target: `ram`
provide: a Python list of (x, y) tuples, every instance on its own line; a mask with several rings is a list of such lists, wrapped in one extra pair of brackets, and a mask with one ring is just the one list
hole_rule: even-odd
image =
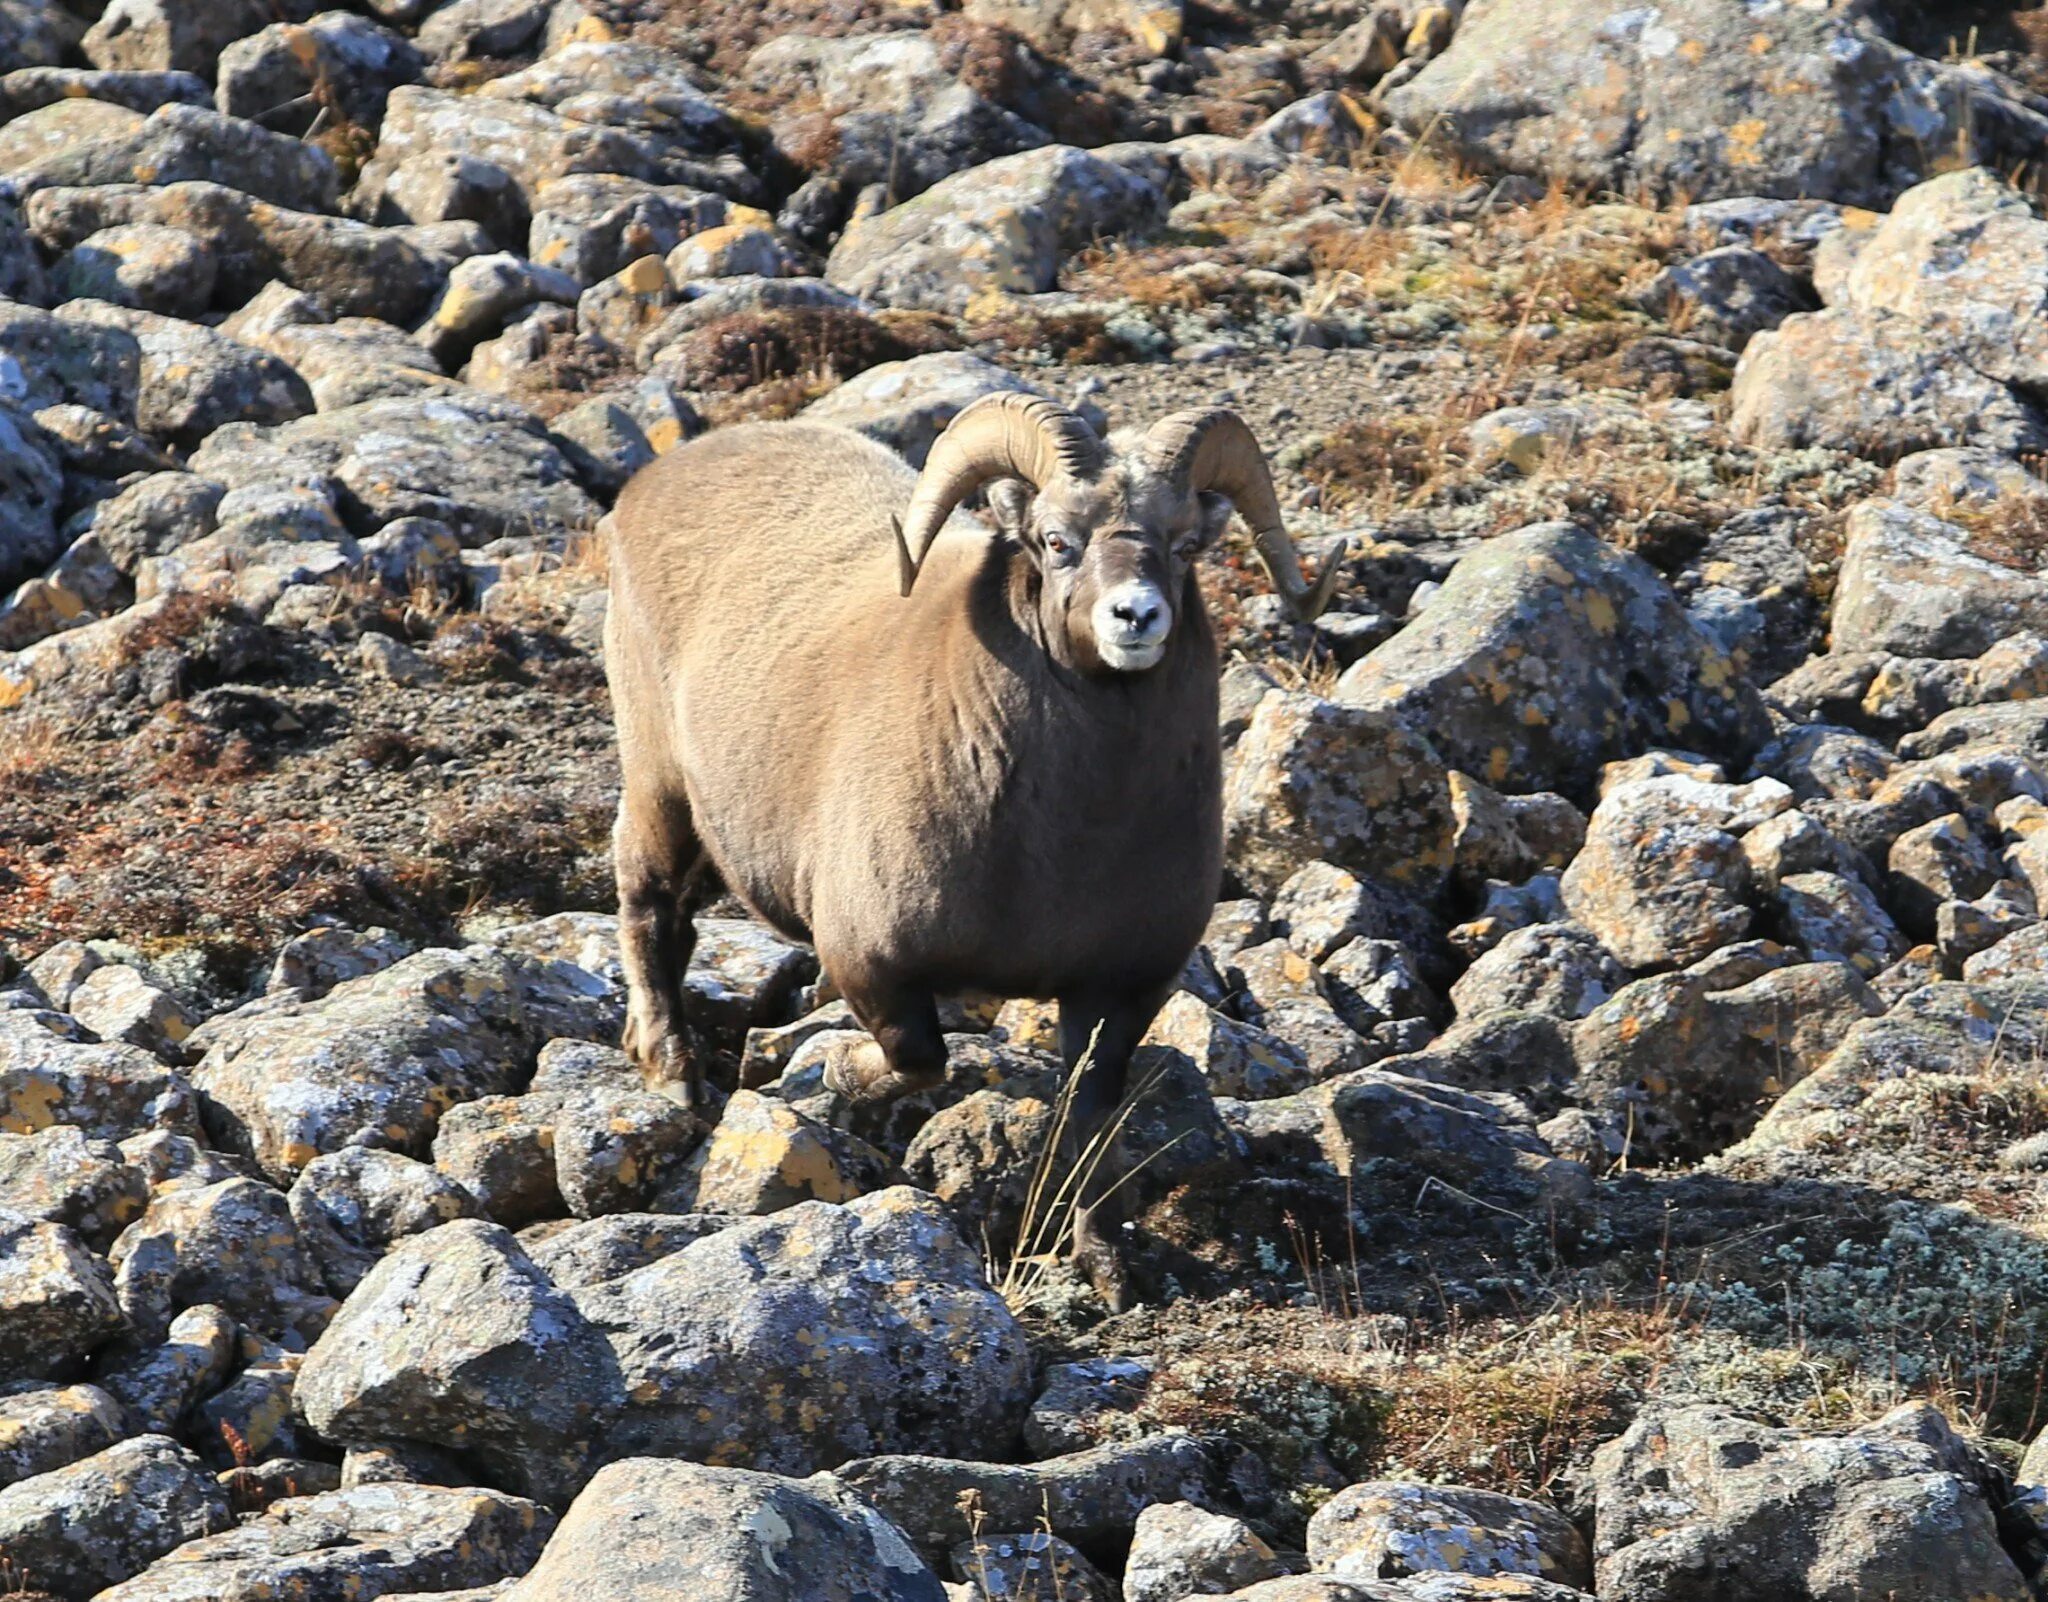
[[(1088, 1059), (1069, 1106), (1073, 1139), (1085, 1141), (1122, 1097), (1129, 1057), (1176, 980), (1212, 912), (1221, 872), (1217, 649), (1193, 562), (1239, 511), (1277, 588), (1299, 617), (1320, 612), (1342, 556), (1334, 554), (1319, 586), (1306, 585), (1263, 458), (1247, 426), (1230, 411), (1186, 411), (1105, 443), (1076, 415), (1045, 399), (1002, 393), (963, 409), (918, 472), (853, 432), (799, 423), (734, 426), (676, 450), (635, 477), (612, 514), (611, 593), (604, 640), (624, 778), (614, 845), (630, 1011), (624, 1044), (650, 1082), (700, 1101), (702, 1069), (686, 1028), (683, 981), (694, 939), (691, 915), (722, 883), (786, 936), (807, 941), (870, 1037), (834, 1055), (825, 1072), (833, 1090), (866, 1101), (930, 1088), (947, 1060), (935, 997), (965, 991), (1055, 999), (1068, 1069)], [(1093, 1195), (1082, 1196), (1076, 1247), (1099, 1283), (1117, 1277)], [(994, 529), (955, 509), (985, 486)]]

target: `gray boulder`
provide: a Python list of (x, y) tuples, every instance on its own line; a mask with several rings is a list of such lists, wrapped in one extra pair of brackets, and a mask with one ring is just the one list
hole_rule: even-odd
[(60, 1387), (10, 1387), (0, 1398), (0, 1488), (59, 1469), (113, 1446), (129, 1433), (130, 1425), (119, 1403), (98, 1387), (83, 1384)]
[(938, 1554), (974, 1537), (977, 1523), (988, 1529), (1036, 1526), (1058, 1536), (1088, 1554), (1109, 1559), (1123, 1546), (1141, 1510), (1161, 1501), (1207, 1504), (1215, 1499), (1209, 1485), (1214, 1470), (1206, 1449), (1190, 1435), (1166, 1434), (1091, 1448), (1029, 1465), (920, 1456), (882, 1456), (847, 1463), (832, 1476), (850, 1486), (926, 1550)]
[(122, 1327), (122, 1313), (104, 1264), (90, 1252), (70, 1229), (10, 1212), (0, 1214), (0, 1337), (9, 1356), (10, 1374), (31, 1377), (77, 1372), (84, 1358)]
[(288, 22), (303, 22), (313, 9), (310, 0), (289, 0), (280, 7), (263, 0), (111, 0), (83, 41), (84, 52), (97, 68), (136, 72), (188, 72), (209, 80), (223, 51), (238, 40), (277, 20), (280, 9)]
[(301, 134), (310, 130), (323, 107), (346, 123), (373, 130), (380, 124), (390, 89), (419, 80), (426, 65), (418, 49), (401, 34), (362, 17), (330, 9), (301, 24), (275, 22), (234, 42), (219, 56), (214, 103), (222, 114), (259, 120), (278, 131)]
[(2022, 194), (1982, 167), (1942, 174), (1906, 192), (1870, 233), (1839, 291), (1838, 302), (1863, 311), (1901, 316), (1942, 346), (1951, 357), (1990, 378), (2036, 392), (2048, 391), (2048, 288), (2048, 227)]
[(898, 1529), (863, 1499), (824, 1477), (802, 1482), (739, 1469), (635, 1457), (604, 1468), (572, 1505), (536, 1566), (505, 1595), (507, 1602), (582, 1602), (593, 1595), (619, 1599), (669, 1596), (744, 1597), (750, 1602), (808, 1602), (827, 1597), (861, 1598), (868, 1602), (945, 1602), (946, 1590)]
[(1890, 313), (1835, 306), (1821, 312), (1795, 315), (1749, 342), (1734, 376), (1729, 430), (1742, 443), (1775, 452), (1822, 446), (1886, 461), (1941, 445), (1981, 446), (2012, 455), (2038, 451), (2048, 442), (2048, 427), (2038, 409), (2012, 389), (1957, 360), (1950, 342)]
[(1566, 907), (1626, 968), (1643, 969), (1688, 963), (1742, 937), (1752, 921), (1753, 876), (1739, 837), (1793, 805), (1792, 791), (1778, 780), (1764, 779), (1746, 787), (1707, 783), (1678, 774), (1623, 785), (1608, 792), (1591, 817), (1585, 846), (1560, 881)]
[(801, 159), (817, 140), (820, 120), (827, 124), (834, 149), (824, 169), (847, 186), (888, 183), (898, 196), (911, 197), (956, 172), (1050, 142), (1044, 130), (985, 98), (946, 69), (938, 41), (916, 33), (896, 33), (845, 38), (790, 33), (760, 46), (747, 60), (745, 72), (754, 84), (773, 87), (778, 96), (798, 96), (802, 111), (786, 111), (771, 127), (777, 143)]
[(1314, 1571), (1369, 1580), (1444, 1571), (1478, 1576), (1530, 1575), (1582, 1590), (1591, 1582), (1591, 1561), (1583, 1536), (1555, 1507), (1484, 1490), (1389, 1481), (1370, 1481), (1347, 1487), (1317, 1510), (1307, 1529), (1307, 1553)]
[(120, 1140), (152, 1128), (192, 1134), (197, 1128), (193, 1092), (183, 1077), (150, 1053), (127, 1044), (85, 1043), (59, 1014), (0, 1009), (0, 1127), (29, 1134), (56, 1125), (73, 1125), (89, 1138)]
[[(0, 400), (0, 591), (44, 567), (62, 548), (57, 523), (64, 483), (61, 460), (53, 441), (34, 420)], [(0, 353), (0, 382), (5, 382), (7, 356)]]
[(278, 1181), (290, 1181), (320, 1154), (367, 1141), (423, 1156), (442, 1113), (454, 1103), (506, 1091), (532, 1061), (536, 1046), (514, 961), (476, 947), (466, 952), (429, 949), (379, 972), (345, 982), (318, 1000), (271, 1002), (243, 1019), (216, 1019), (208, 1026), (206, 1054), (193, 1071), (209, 1127), (224, 1147), (250, 1156)]
[(390, 1248), (399, 1240), (477, 1213), (477, 1203), (465, 1189), (430, 1166), (393, 1152), (353, 1145), (317, 1158), (302, 1172), (289, 1193), (289, 1208), (302, 1244), (319, 1267), (330, 1294), (345, 1299)]
[[(320, 148), (270, 131), (252, 122), (191, 105), (165, 105), (130, 129), (86, 141), (68, 141), (64, 148), (15, 174), (14, 183), (24, 193), (43, 187), (149, 183), (166, 184), (199, 179), (217, 181), (232, 174), (233, 187), (258, 199), (300, 211), (333, 211), (338, 198), (338, 175), (332, 160)], [(168, 0), (204, 8), (211, 0)]]
[(1446, 764), (1501, 789), (1588, 793), (1604, 762), (1668, 741), (1742, 761), (1769, 736), (1763, 706), (1724, 650), (1692, 622), (1653, 568), (1572, 525), (1551, 522), (1489, 540), (1458, 563), (1421, 617), (1345, 671), (1335, 695), (1346, 704), (1391, 714), (1433, 741)]
[(1234, 751), (1224, 795), (1226, 859), (1248, 886), (1271, 895), (1306, 863), (1321, 860), (1359, 873), (1382, 873), (1400, 889), (1426, 898), (1442, 887), (1452, 864), (1455, 823), (1446, 768), (1429, 739), (1395, 709), (1328, 700), (1304, 691), (1278, 691), (1264, 697)]
[(257, 313), (245, 306), (274, 283), (318, 297), (318, 318), (373, 316), (410, 325), (431, 302), (450, 266), (420, 229), (371, 227), (359, 221), (273, 205), (218, 182), (194, 180), (163, 185), (108, 184), (85, 188), (46, 188), (29, 197), (27, 217), (37, 240), (53, 252), (70, 249), (94, 234), (112, 228), (151, 226), (174, 228), (203, 243), (215, 266), (214, 298), (223, 305), (246, 308), (223, 331), (254, 344), (264, 344), (245, 327)]
[(19, 1573), (68, 1602), (83, 1602), (122, 1582), (179, 1546), (230, 1527), (232, 1520), (225, 1495), (212, 1474), (194, 1455), (165, 1435), (142, 1435), (78, 1462), (0, 1490), (0, 1549)]
[[(836, 1207), (815, 1200), (725, 1229), (627, 1276), (570, 1292), (578, 1311), (610, 1338), (630, 1405), (604, 1432), (607, 1455), (648, 1454), (706, 1459), (717, 1453), (775, 1472), (805, 1473), (874, 1451), (970, 1452), (1013, 1435), (1029, 1400), (1030, 1358), (1023, 1332), (1005, 1304), (986, 1285), (978, 1255), (961, 1237), (942, 1204), (919, 1192), (896, 1187)], [(829, 1364), (835, 1384), (821, 1391), (806, 1376)]]
[(1489, 170), (1561, 179), (1569, 185), (1703, 201), (1738, 196), (1816, 197), (1879, 209), (1954, 149), (2015, 154), (2042, 138), (2042, 115), (1991, 73), (1928, 62), (1887, 41), (1859, 11), (1745, 7), (1716, 0), (1678, 0), (1653, 8), (1616, 9), (1602, 0), (1472, 0), (1448, 48), (1387, 97), (1388, 108), (1410, 133), (1439, 133), (1467, 160)]
[(283, 423), (313, 411), (313, 397), (298, 373), (276, 357), (226, 337), (202, 325), (102, 301), (80, 300), (67, 303), (57, 314), (65, 320), (110, 328), (132, 335), (140, 350), (140, 382), (135, 417), (141, 431), (190, 451), (223, 425), (235, 422), (256, 425)]
[(0, 300), (0, 412), (10, 403), (29, 414), (63, 402), (80, 405), (120, 420), (134, 420), (140, 384), (141, 352), (134, 335), (118, 329), (63, 319), (35, 308)]
[(190, 1541), (126, 1582), (100, 1593), (101, 1602), (266, 1602), (273, 1598), (356, 1598), (485, 1586), (524, 1573), (540, 1554), (554, 1518), (532, 1502), (477, 1488), (451, 1489), (425, 1484), (379, 1483), (277, 1500), (240, 1527)]
[(352, 532), (370, 534), (401, 517), (427, 517), (443, 523), (472, 545), (513, 533), (562, 533), (594, 525), (600, 510), (576, 484), (572, 467), (531, 412), (469, 391), (427, 397), (368, 401), (273, 428), (234, 424), (213, 434), (191, 460), (192, 469), (232, 488), (269, 482), (301, 481), (310, 474), (328, 474), (340, 484), (342, 513)]
[(1712, 1406), (1652, 1406), (1621, 1438), (1601, 1448), (1593, 1460), (1597, 1593), (1616, 1602), (1662, 1602), (1703, 1574), (1730, 1575), (1730, 1584), (1704, 1594), (1769, 1596), (1793, 1602), (1864, 1596), (1907, 1602), (1948, 1602), (1963, 1595), (1991, 1602), (2023, 1602), (2031, 1591), (2000, 1544), (1994, 1511), (1963, 1444), (1930, 1407), (1912, 1406), (1844, 1435), (1815, 1435), (1765, 1425)]
[(157, 224), (143, 223), (103, 229), (84, 238), (55, 264), (53, 276), (59, 299), (94, 299), (176, 318), (194, 318), (206, 309), (213, 296), (218, 263), (203, 243), (184, 230)]
[(958, 412), (983, 395), (1002, 392), (1044, 393), (1037, 387), (989, 361), (967, 352), (938, 352), (875, 366), (836, 387), (804, 410), (804, 420), (851, 428), (893, 449), (913, 466), (921, 468), (933, 442)]
[(877, 304), (960, 313), (977, 294), (992, 291), (1033, 295), (1053, 288), (1062, 254), (1099, 238), (1128, 232), (1164, 215), (1166, 195), (1154, 182), (1097, 155), (1062, 144), (1006, 156), (949, 177), (916, 198), (849, 225), (832, 251), (825, 275), (830, 283)]
[(1638, 305), (1683, 327), (1688, 335), (1740, 352), (1754, 335), (1776, 327), (1792, 314), (1815, 309), (1812, 295), (1770, 257), (1748, 246), (1730, 245), (1666, 267), (1634, 296)]
[(1798, 963), (1776, 948), (1759, 943), (1719, 954), (1678, 973), (1657, 975), (1629, 985), (1574, 1026), (1570, 1043), (1579, 1068), (1574, 1094), (1629, 1132), (1632, 1156), (1655, 1161), (1698, 1156), (1745, 1134), (1767, 1103), (1822, 1066), (1848, 1031), (1883, 1008), (1853, 969), (1838, 961)]
[(587, 1477), (589, 1460), (625, 1400), (619, 1365), (602, 1334), (537, 1269), (503, 1228), (467, 1219), (410, 1237), (366, 1276), (305, 1359), (295, 1390), (295, 1407), (323, 1437), (347, 1443), (399, 1439), (431, 1444), (458, 1442), (497, 1479), (551, 1503), (565, 1500)]
[[(1849, 515), (1832, 617), (1834, 651), (1878, 651), (1914, 658), (1975, 658), (2021, 630), (2048, 630), (2048, 577), (1997, 557), (1977, 530), (1889, 498), (1873, 498), (1854, 507)], [(2022, 515), (2023, 506), (2006, 504), (1991, 512), (1992, 517)]]
[(1285, 1572), (1271, 1548), (1241, 1520), (1188, 1503), (1158, 1503), (1139, 1512), (1120, 1584), (1124, 1602), (1184, 1602), (1189, 1596), (1229, 1593)]
[(27, 1135), (0, 1132), (0, 1209), (68, 1227), (93, 1248), (101, 1251), (141, 1212), (148, 1199), (148, 1184), (141, 1170), (128, 1164), (112, 1142), (91, 1139), (75, 1127), (56, 1125)]
[(124, 1231), (111, 1250), (117, 1296), (129, 1327), (144, 1340), (163, 1341), (175, 1316), (187, 1307), (218, 1306), (261, 1334), (303, 1348), (324, 1326), (335, 1308), (323, 1288), (320, 1272), (300, 1238), (283, 1193), (253, 1179), (234, 1178), (211, 1185), (170, 1188), (158, 1193), (141, 1219)]

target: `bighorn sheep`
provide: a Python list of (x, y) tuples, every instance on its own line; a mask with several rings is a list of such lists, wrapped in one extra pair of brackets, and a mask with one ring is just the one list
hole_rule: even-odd
[[(1128, 1058), (1176, 981), (1212, 910), (1221, 874), (1217, 651), (1192, 562), (1239, 510), (1266, 568), (1298, 616), (1313, 617), (1326, 603), (1341, 551), (1314, 588), (1304, 582), (1263, 458), (1247, 426), (1230, 411), (1187, 411), (1106, 444), (1070, 411), (1043, 399), (1000, 393), (963, 409), (915, 473), (884, 447), (841, 429), (795, 423), (733, 426), (673, 451), (632, 480), (614, 511), (605, 646), (624, 780), (614, 846), (630, 1012), (624, 1043), (650, 1081), (699, 1101), (702, 1071), (685, 1033), (683, 978), (694, 940), (690, 915), (722, 881), (772, 926), (815, 945), (822, 966), (871, 1037), (832, 1059), (826, 1079), (842, 1095), (874, 1100), (933, 1086), (947, 1063), (935, 995), (964, 991), (1058, 999), (1062, 1051), (1070, 1070), (1095, 1042), (1069, 1121), (1085, 1137), (1122, 1098)], [(1113, 1262), (1084, 1206), (1081, 1252), (1100, 1282)], [(986, 485), (996, 530), (954, 511)]]

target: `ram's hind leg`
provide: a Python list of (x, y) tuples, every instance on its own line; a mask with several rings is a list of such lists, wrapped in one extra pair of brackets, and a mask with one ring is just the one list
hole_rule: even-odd
[(835, 1050), (825, 1065), (826, 1087), (854, 1101), (871, 1102), (889, 1100), (935, 1087), (944, 1077), (947, 1053), (933, 993), (864, 970), (840, 968), (832, 974), (848, 1004), (872, 1039), (847, 1043)]
[(683, 797), (640, 794), (629, 787), (622, 799), (614, 831), (614, 852), (619, 904), (621, 955), (629, 992), (628, 1015), (622, 1045), (651, 1087), (698, 1105), (703, 1101), (702, 1061), (684, 1016), (684, 981), (695, 942), (693, 914), (715, 889), (715, 878)]

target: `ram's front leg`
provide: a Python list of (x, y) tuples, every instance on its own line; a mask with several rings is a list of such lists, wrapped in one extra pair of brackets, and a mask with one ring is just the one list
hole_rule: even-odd
[(1100, 995), (1076, 994), (1059, 997), (1059, 1030), (1062, 1055), (1070, 1072), (1080, 1076), (1071, 1088), (1057, 1171), (1062, 1184), (1070, 1183), (1074, 1214), (1071, 1257), (1112, 1311), (1123, 1311), (1131, 1301), (1131, 1286), (1119, 1239), (1128, 1201), (1121, 1183), (1127, 1172), (1117, 1115), (1128, 1093), (1128, 1070), (1131, 1057), (1172, 987), (1136, 994)]

